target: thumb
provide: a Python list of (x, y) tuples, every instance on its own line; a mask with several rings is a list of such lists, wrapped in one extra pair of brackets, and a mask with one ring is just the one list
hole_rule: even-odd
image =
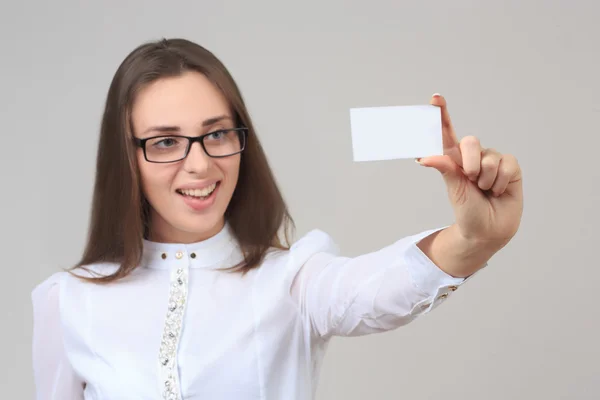
[(416, 162), (423, 166), (433, 168), (437, 170), (445, 176), (457, 175), (462, 174), (461, 167), (453, 161), (449, 155), (443, 155), (439, 156), (433, 156), (420, 158), (416, 159)]
[(461, 167), (457, 163), (453, 161), (451, 157), (447, 155), (443, 155), (441, 156), (433, 156), (421, 158), (416, 160), (420, 165), (438, 170), (442, 175), (448, 188), (451, 193), (455, 193), (460, 190), (465, 177)]

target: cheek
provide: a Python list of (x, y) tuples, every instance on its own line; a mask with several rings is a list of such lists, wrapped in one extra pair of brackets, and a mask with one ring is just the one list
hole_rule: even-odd
[(240, 157), (235, 158), (231, 157), (218, 160), (218, 167), (225, 178), (226, 184), (230, 191), (233, 191), (237, 182), (238, 177), (239, 173), (240, 161)]
[(223, 195), (222, 199), (228, 202), (233, 194), (237, 185), (238, 178), (240, 169), (240, 157), (232, 158), (224, 158), (217, 161), (217, 168), (219, 169), (222, 176), (225, 179), (221, 188)]
[(160, 202), (164, 196), (170, 192), (174, 178), (176, 173), (176, 169), (169, 165), (154, 164), (146, 162), (142, 157), (139, 167), (142, 185), (142, 190), (146, 198), (152, 203), (156, 203)]

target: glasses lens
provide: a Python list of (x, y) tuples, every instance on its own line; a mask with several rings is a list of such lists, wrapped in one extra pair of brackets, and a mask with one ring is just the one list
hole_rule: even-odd
[(242, 130), (219, 130), (204, 137), (204, 146), (208, 155), (215, 157), (221, 157), (239, 153), (244, 149), (245, 143), (245, 136)]
[(174, 136), (164, 136), (150, 139), (146, 143), (146, 156), (150, 162), (169, 162), (178, 160), (184, 158), (188, 144), (188, 140), (185, 138)]

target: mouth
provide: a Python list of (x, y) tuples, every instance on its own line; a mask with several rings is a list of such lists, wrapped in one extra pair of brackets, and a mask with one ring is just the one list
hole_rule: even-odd
[(220, 181), (201, 189), (177, 189), (176, 192), (186, 198), (190, 199), (205, 200), (209, 198), (213, 194), (220, 183)]

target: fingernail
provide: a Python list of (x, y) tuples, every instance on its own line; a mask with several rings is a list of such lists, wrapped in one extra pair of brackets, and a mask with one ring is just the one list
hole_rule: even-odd
[(421, 158), (415, 158), (415, 160), (414, 160), (417, 164), (422, 165), (424, 164), (421, 162)]
[(438, 93), (435, 93), (431, 96), (434, 97), (440, 97), (442, 96)]

